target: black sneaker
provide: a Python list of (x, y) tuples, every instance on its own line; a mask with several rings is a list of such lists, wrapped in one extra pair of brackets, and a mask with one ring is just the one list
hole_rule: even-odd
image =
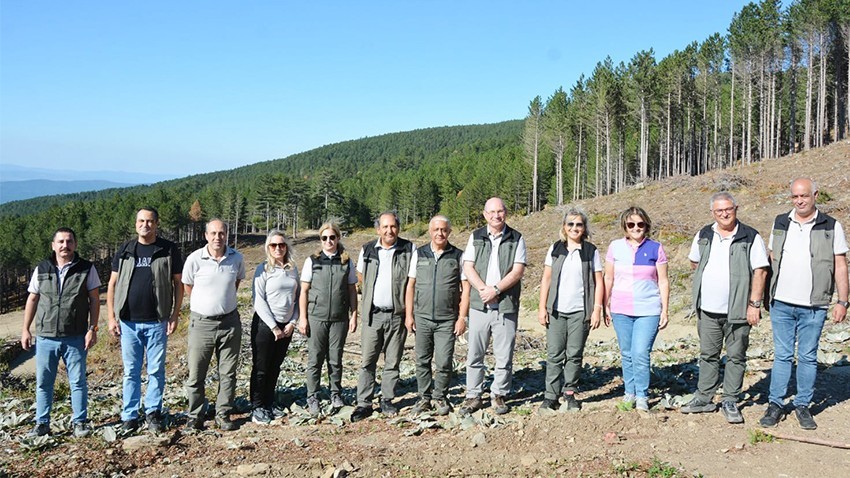
[(371, 416), (373, 412), (372, 407), (368, 406), (364, 407), (365, 406), (357, 406), (352, 413), (350, 419), (352, 423), (362, 420)]
[(236, 424), (231, 420), (229, 416), (225, 415), (220, 415), (215, 418), (215, 422), (218, 428), (224, 431), (232, 431), (237, 429)]
[(48, 435), (51, 433), (50, 427), (48, 423), (37, 423), (33, 429), (26, 435), (29, 437), (38, 437)]
[(680, 408), (680, 412), (685, 414), (698, 413), (705, 413), (712, 412), (716, 411), (717, 407), (715, 403), (704, 401), (694, 396), (688, 403), (684, 405)]
[(781, 406), (772, 402), (770, 402), (764, 416), (759, 420), (759, 425), (763, 427), (773, 427), (777, 426), (782, 417), (784, 413)]
[(189, 433), (203, 430), (205, 421), (203, 417), (192, 418), (190, 417), (183, 430)]
[(318, 418), (321, 414), (321, 406), (317, 396), (309, 396), (307, 399), (307, 406), (309, 415), (314, 418)]
[(162, 416), (160, 411), (154, 411), (147, 414), (146, 419), (147, 426), (149, 431), (156, 434), (163, 432), (165, 428), (162, 420)]
[(739, 424), (744, 422), (744, 419), (738, 408), (736, 402), (729, 400), (724, 400), (721, 404), (721, 411), (728, 423), (733, 424)]
[(571, 393), (563, 393), (564, 402), (567, 411), (574, 412), (580, 411), (581, 407), (580, 403), (575, 399), (575, 394)]
[(123, 431), (128, 432), (134, 432), (138, 429), (139, 425), (139, 419), (130, 419), (128, 420), (124, 420), (121, 427)]
[(394, 405), (390, 399), (381, 399), (380, 403), (381, 413), (388, 417), (395, 417), (398, 413), (398, 408)]
[(795, 414), (799, 423), (800, 427), (805, 430), (813, 430), (817, 429), (817, 425), (808, 407), (804, 406), (797, 406), (795, 409)]
[(480, 397), (472, 397), (466, 399), (462, 404), (459, 410), (459, 414), (462, 416), (470, 415), (478, 410), (484, 408), (484, 404)]
[(252, 413), (252, 422), (256, 424), (264, 425), (268, 425), (272, 422), (273, 415), (270, 411), (262, 407), (256, 407)]
[(548, 410), (555, 411), (559, 409), (559, 405), (557, 400), (549, 399), (544, 399), (539, 408), (537, 413), (545, 413), (544, 410)]

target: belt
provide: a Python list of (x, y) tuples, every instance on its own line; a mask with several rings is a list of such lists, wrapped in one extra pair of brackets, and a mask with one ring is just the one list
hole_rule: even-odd
[(199, 318), (209, 320), (222, 320), (229, 317), (238, 311), (235, 308), (233, 311), (226, 313), (222, 315), (210, 316), (203, 315), (201, 314), (195, 313)]
[(374, 313), (378, 312), (381, 313), (390, 313), (390, 314), (394, 312), (394, 310), (392, 307), (386, 308), (373, 306), (371, 310)]

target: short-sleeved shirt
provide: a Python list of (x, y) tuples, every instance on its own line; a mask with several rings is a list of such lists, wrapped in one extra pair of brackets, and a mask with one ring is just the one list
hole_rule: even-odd
[[(133, 253), (135, 260), (134, 266), (130, 281), (127, 300), (130, 321), (147, 321), (159, 317), (155, 295), (151, 266), (154, 252), (167, 242), (157, 237), (155, 242), (151, 244), (141, 244), (136, 241)], [(182, 274), (183, 264), (182, 257), (178, 248), (174, 243), (168, 242), (171, 262), (171, 275)], [(112, 265), (112, 272), (119, 272), (120, 255), (116, 254), (113, 258)]]
[(245, 278), (245, 270), (242, 254), (227, 246), (224, 256), (217, 262), (209, 253), (208, 249), (205, 245), (188, 256), (183, 269), (182, 282), (192, 287), (190, 306), (191, 311), (204, 316), (222, 316), (237, 309), (237, 297), (236, 282)]
[[(801, 223), (797, 220), (796, 211), (792, 210), (789, 214), (790, 222), (783, 245), (781, 265), (781, 271), (774, 271), (777, 276), (776, 289), (773, 298), (780, 301), (801, 306), (811, 306), (812, 280), (812, 268), (810, 247), (811, 233), (818, 216), (817, 210), (809, 221)], [(833, 241), (833, 255), (839, 255), (845, 254), (849, 251), (843, 226), (836, 219)], [(773, 234), (772, 231), (769, 240), (768, 249), (773, 250)]]
[(614, 278), (610, 302), (610, 309), (612, 313), (634, 316), (651, 316), (660, 314), (662, 307), (658, 282), (657, 265), (667, 263), (667, 257), (660, 243), (647, 238), (636, 247), (632, 246), (626, 237), (613, 241), (609, 246), (606, 257), (606, 262), (612, 262), (614, 270)]
[[(101, 286), (101, 282), (94, 265), (92, 265), (88, 274), (86, 288), (89, 291), (97, 289)], [(68, 270), (77, 262), (76, 260), (61, 267), (56, 267), (57, 271), (58, 289), (60, 294), (64, 285), (64, 280)], [(38, 278), (38, 269), (36, 268), (33, 273), (27, 291), (33, 294), (40, 294), (40, 290)]]
[[(418, 249), (414, 249), (412, 254), (408, 272), (408, 277), (415, 279), (417, 274), (418, 253)], [(439, 259), (443, 252), (439, 252), (434, 250), (433, 244), (431, 244), (431, 249), (434, 254), (436, 259)], [(461, 275), (460, 277), (461, 281), (466, 281), (467, 279), (462, 267), (461, 268)]]
[[(738, 224), (728, 237), (722, 237), (717, 231), (717, 223), (712, 225), (713, 234), (709, 257), (704, 269), (701, 281), (700, 294), (700, 309), (710, 313), (727, 314), (730, 289), (730, 249), (736, 234), (738, 233)], [(750, 268), (754, 270), (770, 266), (763, 239), (760, 235), (756, 234), (751, 247), (749, 256)], [(693, 240), (688, 258), (691, 262), (699, 263), (701, 259), (699, 247), (699, 235), (698, 231)]]
[[(301, 282), (309, 283), (312, 282), (312, 257), (308, 256), (305, 260), (301, 273)], [(358, 281), (355, 268), (350, 266), (349, 271), (349, 275), (347, 281), (349, 285), (357, 284)], [(332, 258), (337, 254), (329, 255), (322, 251), (321, 253), (329, 258)]]
[[(491, 286), (496, 285), (502, 279), (499, 261), (498, 249), (499, 249), (505, 228), (497, 234), (491, 234), (488, 227), (488, 237), (491, 243), (491, 251), (488, 265), (487, 276), (482, 278), (487, 286)], [(524, 238), (521, 236), (517, 243), (513, 262), (516, 264), (526, 264), (526, 254), (527, 250)], [(463, 262), (475, 262), (474, 236), (470, 235), (469, 239), (462, 258)]]
[(262, 321), (271, 329), (281, 324), (293, 323), (299, 319), (299, 309), (298, 304), (300, 289), (300, 284), (297, 266), (284, 268), (276, 265), (270, 272), (266, 270), (267, 263), (261, 263), (255, 270), (252, 289), (253, 293), (253, 303), (255, 311)]
[[(392, 265), (393, 257), (397, 250), (398, 241), (388, 248), (383, 246), (379, 239), (375, 245), (379, 259), (379, 264), (378, 271), (374, 286), (372, 305), (379, 308), (393, 308), (392, 296)], [(362, 275), (365, 269), (364, 254), (364, 247), (360, 249), (356, 270)], [(412, 250), (415, 254), (416, 249), (415, 245), (411, 244)], [(411, 260), (411, 264), (416, 263)]]
[[(559, 277), (558, 292), (555, 307), (557, 311), (565, 314), (583, 311), (585, 306), (584, 297), (584, 289), (582, 265), (580, 254), (580, 247), (569, 251), (567, 256), (562, 265)], [(601, 272), (603, 269), (598, 249), (596, 249), (592, 259), (594, 272)], [(544, 266), (553, 267), (552, 253), (554, 248), (554, 243), (547, 250), (544, 262)]]

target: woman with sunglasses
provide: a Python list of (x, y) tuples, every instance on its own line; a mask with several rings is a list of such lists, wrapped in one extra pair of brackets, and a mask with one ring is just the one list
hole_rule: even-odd
[(605, 284), (607, 308), (606, 325), (613, 323), (620, 347), (625, 391), (625, 401), (641, 411), (648, 411), (648, 392), (650, 381), (650, 352), (658, 331), (666, 327), (669, 295), (669, 285), (667, 271), (667, 257), (660, 243), (649, 239), (652, 224), (648, 215), (641, 207), (630, 207), (621, 214), (620, 221), (625, 234), (624, 238), (613, 241), (608, 248), (605, 266)]
[(274, 403), (275, 392), (280, 369), (288, 350), (299, 315), (298, 304), (300, 289), (298, 270), (293, 258), (293, 251), (283, 232), (278, 230), (272, 230), (268, 235), (265, 242), (266, 261), (258, 265), (253, 279), (253, 303), (255, 312), (253, 317), (251, 329), (252, 367), (250, 382), (250, 395), (253, 407), (252, 422), (259, 424), (269, 424), (274, 417), (272, 408)]
[(300, 314), (298, 330), (308, 337), (308, 362), (306, 371), (307, 399), (308, 412), (314, 417), (319, 417), (321, 410), (318, 396), (322, 366), (327, 360), (331, 395), (331, 414), (335, 413), (345, 405), (342, 398), (342, 356), (347, 334), (355, 332), (357, 325), (357, 278), (353, 262), (340, 242), (341, 234), (338, 226), (332, 223), (325, 223), (319, 229), (321, 249), (305, 260), (301, 275)]
[(560, 240), (551, 245), (546, 253), (539, 301), (538, 320), (547, 330), (547, 356), (544, 400), (539, 409), (559, 409), (559, 398), (562, 394), (567, 411), (578, 411), (580, 406), (575, 396), (582, 366), (584, 348), (590, 330), (598, 328), (602, 319), (604, 292), (602, 266), (597, 247), (586, 240), (590, 235), (586, 213), (573, 206), (565, 213), (559, 233)]

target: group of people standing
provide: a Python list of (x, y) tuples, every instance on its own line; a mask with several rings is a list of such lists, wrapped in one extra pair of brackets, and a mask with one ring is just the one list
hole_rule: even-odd
[[(308, 360), (306, 368), (307, 410), (313, 417), (336, 413), (345, 405), (342, 393), (342, 359), (347, 335), (361, 327), (361, 360), (352, 422), (372, 416), (378, 360), (384, 354), (379, 409), (387, 417), (400, 412), (394, 401), (406, 336), (414, 333), (418, 398), (411, 412), (446, 415), (454, 409), (448, 397), (456, 338), (468, 332), (465, 398), (458, 411), (465, 415), (484, 408), (485, 354), (491, 342), (495, 361), (488, 403), (495, 414), (508, 414), (522, 279), (527, 263), (525, 238), (506, 223), (507, 210), (501, 198), (490, 198), (484, 208), (485, 226), (472, 232), (463, 251), (450, 243), (451, 223), (444, 215), (429, 220), (429, 243), (419, 248), (399, 236), (400, 220), (392, 211), (381, 214), (375, 222), (377, 238), (361, 247), (356, 262), (341, 243), (340, 227), (330, 222), (319, 227), (320, 249), (305, 259), (300, 275), (290, 243), (282, 231), (272, 230), (265, 240), (265, 257), (253, 276), (252, 365), (250, 384), (253, 423), (271, 423), (278, 376), (295, 329), (307, 336)], [(723, 343), (727, 353), (720, 409), (729, 423), (744, 422), (737, 405), (743, 382), (750, 328), (759, 324), (761, 308), (770, 305), (775, 351), (768, 406), (760, 425), (776, 426), (783, 416), (796, 345), (797, 359), (795, 414), (803, 429), (817, 428), (810, 411), (816, 371), (818, 342), (835, 289), (834, 322), (844, 321), (848, 305), (847, 243), (840, 222), (816, 209), (817, 187), (810, 179), (796, 179), (790, 187), (794, 210), (775, 219), (767, 250), (758, 231), (738, 221), (736, 199), (726, 191), (712, 195), (709, 206), (714, 221), (696, 233), (688, 257), (694, 269), (693, 297), (700, 343), (698, 386), (693, 399), (680, 409), (684, 414), (715, 411)], [(148, 379), (143, 419), (154, 433), (164, 430), (162, 407), (167, 337), (176, 329), (185, 291), (190, 297), (187, 364), (188, 430), (203, 430), (207, 416), (214, 416), (217, 427), (230, 431), (242, 330), (235, 292), (246, 275), (242, 255), (227, 245), (225, 224), (215, 219), (206, 224), (206, 245), (183, 260), (176, 245), (158, 236), (159, 216), (154, 208), (142, 208), (136, 215), (137, 238), (123, 244), (115, 255), (107, 291), (108, 329), (120, 339), (124, 366), (122, 422), (125, 430), (135, 430), (141, 423), (141, 366), (147, 364)], [(625, 402), (639, 410), (649, 411), (650, 353), (656, 336), (668, 323), (669, 284), (665, 249), (650, 237), (652, 222), (644, 209), (631, 206), (619, 216), (624, 236), (609, 244), (603, 265), (598, 248), (590, 242), (590, 221), (582, 209), (568, 208), (559, 229), (559, 239), (546, 251), (537, 318), (546, 329), (547, 353), (543, 409), (580, 410), (577, 393), (589, 330), (613, 325), (621, 353)], [(76, 256), (76, 235), (68, 228), (59, 228), (52, 239), (53, 255), (37, 266), (30, 283), (21, 342), (24, 349), (37, 348), (36, 425), (31, 435), (48, 435), (54, 382), (60, 357), (65, 362), (70, 382), (75, 437), (91, 433), (87, 415), (86, 353), (97, 341), (100, 281), (92, 264)], [(216, 357), (220, 387), (214, 409), (206, 403), (204, 386), (212, 357)], [(319, 384), (324, 363), (329, 377), (330, 402), (323, 408)], [(28, 329), (36, 322), (36, 341)]]

